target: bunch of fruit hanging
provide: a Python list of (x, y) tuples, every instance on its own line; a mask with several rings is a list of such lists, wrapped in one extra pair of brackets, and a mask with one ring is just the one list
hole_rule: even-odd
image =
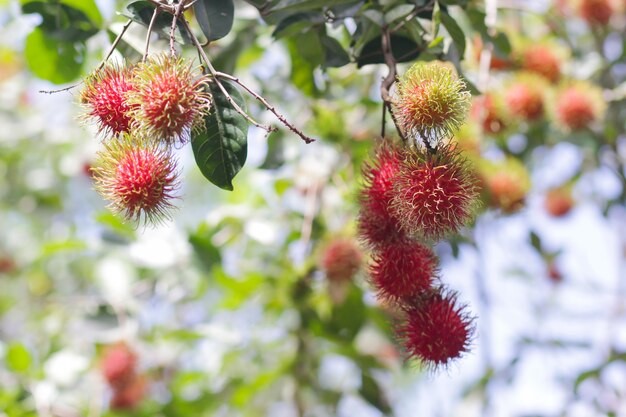
[(395, 92), (387, 101), (402, 140), (397, 141), (384, 137), (375, 150), (371, 161), (363, 167), (364, 185), (360, 193), (360, 211), (358, 219), (358, 235), (372, 253), (368, 276), (381, 302), (392, 305), (401, 311), (402, 322), (396, 329), (408, 355), (420, 360), (422, 364), (431, 369), (446, 365), (469, 349), (473, 332), (473, 320), (459, 302), (456, 293), (445, 286), (438, 275), (437, 258), (432, 248), (438, 241), (456, 233), (473, 218), (478, 202), (478, 188), (470, 167), (452, 140), (454, 134), (463, 123), (470, 105), (470, 95), (452, 67), (440, 62), (415, 63), (397, 82)]

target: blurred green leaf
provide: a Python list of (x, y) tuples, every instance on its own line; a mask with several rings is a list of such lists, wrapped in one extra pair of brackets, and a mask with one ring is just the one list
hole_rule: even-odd
[(31, 356), (29, 352), (24, 345), (18, 342), (15, 342), (10, 344), (7, 350), (5, 360), (8, 367), (10, 369), (13, 371), (22, 373), (28, 370), (32, 364), (32, 360)]
[(52, 82), (56, 84), (61, 84), (71, 82), (80, 76), (86, 53), (85, 45), (81, 43), (65, 42), (56, 40), (46, 35), (44, 31), (39, 28), (35, 28), (26, 39), (25, 48), (24, 52), (29, 69), (38, 77)]

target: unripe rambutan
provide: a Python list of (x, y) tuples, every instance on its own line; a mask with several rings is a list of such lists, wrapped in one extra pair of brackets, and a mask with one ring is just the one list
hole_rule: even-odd
[(471, 113), (471, 118), (480, 124), (481, 124), (484, 132), (490, 134), (497, 134), (503, 131), (507, 125), (505, 120), (506, 116), (503, 104), (500, 102), (500, 98), (491, 93), (487, 93), (483, 95), (475, 97), (472, 102)]
[(100, 366), (103, 376), (110, 386), (114, 388), (120, 388), (125, 386), (135, 378), (135, 374), (137, 362), (137, 355), (124, 343), (121, 342), (114, 345), (109, 346), (105, 348), (101, 361)]
[(465, 306), (457, 305), (457, 297), (455, 293), (439, 290), (427, 295), (417, 303), (405, 307), (406, 321), (398, 330), (399, 335), (404, 342), (404, 346), (409, 356), (421, 360), (423, 365), (429, 368), (434, 368), (447, 365), (451, 361), (459, 357), (469, 349), (474, 329), (473, 320), (465, 310)]
[(364, 163), (363, 170), (364, 185), (359, 198), (361, 207), (358, 220), (358, 230), (359, 236), (367, 244), (373, 247), (380, 245), (406, 240), (404, 234), (400, 232), (398, 223), (389, 210), (390, 202), (393, 195), (393, 185), (395, 176), (399, 170), (404, 152), (401, 148), (392, 144), (388, 141), (385, 141), (377, 147), (371, 164)]
[(340, 238), (334, 240), (327, 245), (324, 249), (321, 260), (322, 268), (325, 272), (328, 279), (334, 281), (350, 281), (360, 268), (362, 260), (362, 255), (360, 250), (351, 239)]
[(572, 197), (571, 192), (568, 188), (554, 188), (556, 189), (549, 190), (545, 197), (544, 206), (547, 213), (554, 217), (562, 217), (568, 214), (571, 210), (574, 204), (574, 201)]
[(511, 214), (523, 207), (526, 196), (530, 188), (530, 178), (526, 167), (518, 160), (514, 158), (507, 158), (506, 160), (495, 162), (483, 160), (478, 165), (478, 171), (487, 196), (488, 204), (492, 207), (500, 209), (507, 214)]
[(126, 219), (138, 221), (144, 220), (151, 223), (156, 223), (165, 218), (169, 218), (168, 210), (172, 208), (173, 193), (178, 187), (178, 173), (176, 169), (176, 163), (169, 149), (163, 147), (152, 141), (123, 134), (119, 139), (115, 138), (104, 143), (104, 149), (98, 153), (97, 158), (92, 169), (96, 190), (106, 199), (110, 201), (110, 207), (114, 212), (123, 214)]
[(603, 99), (602, 94), (596, 87), (590, 84), (582, 82), (579, 82), (563, 87), (557, 95), (554, 112), (559, 123), (569, 130), (579, 130), (587, 128), (595, 121), (599, 120), (603, 115), (606, 105)]
[(528, 74), (523, 76), (519, 76), (508, 88), (505, 94), (505, 99), (509, 112), (514, 116), (526, 121), (534, 121), (542, 117), (544, 113), (544, 96), (543, 92), (547, 86), (543, 85), (542, 78)]
[(399, 302), (419, 297), (432, 287), (436, 275), (437, 263), (436, 256), (430, 248), (420, 243), (415, 242), (408, 244), (400, 244), (384, 246), (372, 256), (373, 262), (370, 267), (370, 276), (372, 284), (376, 289), (380, 298), (394, 302)]
[(130, 105), (127, 99), (127, 93), (133, 90), (131, 68), (109, 64), (96, 71), (85, 79), (85, 86), (80, 94), (80, 101), (87, 110), (84, 118), (95, 122), (100, 133), (117, 135), (130, 131), (131, 122), (130, 111)]
[(133, 84), (134, 88), (128, 95), (128, 100), (131, 105), (131, 111), (137, 130), (141, 135), (170, 144), (175, 143), (185, 143), (192, 131), (203, 128), (203, 117), (210, 111), (211, 97), (206, 91), (208, 78), (181, 58), (162, 55), (157, 55), (138, 65), (134, 72)]
[(561, 77), (561, 59), (555, 49), (545, 44), (531, 44), (524, 49), (521, 55), (521, 65), (524, 70), (538, 74), (544, 77), (551, 82), (554, 83), (558, 82)]
[(129, 410), (135, 408), (143, 399), (145, 395), (147, 382), (145, 376), (136, 376), (126, 385), (114, 390), (110, 403), (111, 410)]
[(578, 13), (585, 21), (591, 25), (596, 25), (603, 26), (608, 24), (612, 15), (614, 14), (615, 10), (610, 0), (578, 0), (576, 9)]
[(434, 154), (423, 149), (413, 149), (404, 159), (400, 170), (395, 178), (393, 198), (391, 204), (391, 212), (397, 218), (402, 229), (408, 236), (417, 236), (429, 239), (439, 239), (450, 233), (454, 233), (471, 220), (477, 201), (477, 187), (467, 161), (451, 146), (439, 146)]
[(396, 116), (405, 133), (428, 139), (436, 140), (449, 137), (464, 123), (470, 104), (471, 94), (465, 90), (465, 83), (457, 77), (453, 68), (440, 62), (418, 62), (411, 67), (398, 81), (393, 102)]

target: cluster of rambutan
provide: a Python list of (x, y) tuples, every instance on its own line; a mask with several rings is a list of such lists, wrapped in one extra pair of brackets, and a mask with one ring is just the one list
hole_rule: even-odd
[(132, 409), (142, 400), (145, 394), (146, 386), (146, 377), (137, 373), (137, 356), (125, 343), (121, 342), (105, 348), (100, 364), (101, 371), (104, 378), (113, 392), (110, 403), (110, 409), (117, 410)]
[(477, 188), (466, 161), (454, 145), (441, 143), (441, 139), (454, 132), (465, 119), (470, 99), (463, 82), (457, 78), (452, 69), (441, 63), (416, 63), (399, 81), (393, 103), (395, 114), (407, 137), (407, 141), (399, 144), (384, 140), (376, 149), (371, 163), (365, 165), (363, 171), (365, 183), (360, 195), (360, 212), (358, 220), (358, 234), (372, 252), (372, 262), (369, 269), (370, 279), (382, 303), (395, 305), (402, 313), (404, 323), (396, 329), (408, 354), (429, 367), (444, 366), (468, 350), (473, 330), (472, 319), (458, 302), (456, 293), (443, 285), (438, 277), (438, 260), (431, 246), (437, 241), (456, 232), (471, 220), (477, 200)]
[(210, 110), (211, 98), (207, 91), (208, 78), (183, 58), (157, 54), (134, 66), (106, 64), (85, 79), (85, 86), (80, 95), (80, 101), (86, 109), (85, 120), (95, 123), (99, 132), (104, 138), (103, 149), (99, 152), (91, 170), (96, 189), (105, 199), (109, 200), (111, 209), (129, 220), (157, 223), (164, 218), (168, 218), (175, 192), (179, 185), (176, 159), (172, 156), (172, 147), (181, 146), (187, 142), (192, 131), (203, 128), (203, 118)]

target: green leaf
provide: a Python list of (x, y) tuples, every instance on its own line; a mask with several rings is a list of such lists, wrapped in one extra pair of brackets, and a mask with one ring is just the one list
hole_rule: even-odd
[[(205, 130), (193, 136), (191, 142), (194, 155), (197, 165), (204, 176), (214, 184), (223, 189), (233, 191), (232, 180), (244, 165), (247, 157), (247, 139), (248, 123), (244, 116), (238, 113), (215, 83), (211, 83), (210, 89), (212, 94), (213, 108), (211, 112), (205, 119)], [(245, 101), (235, 86), (227, 82), (221, 82), (226, 90), (235, 102), (243, 109), (245, 108)]]
[(320, 39), (321, 43), (324, 48), (324, 59), (323, 68), (336, 67), (334, 68), (341, 67), (350, 63), (350, 58), (348, 54), (344, 49), (340, 43), (336, 39), (325, 34), (320, 34)]
[[(419, 56), (421, 49), (419, 45), (409, 38), (395, 34), (390, 35), (391, 43), (391, 49), (396, 62), (408, 62), (413, 60)], [(357, 64), (359, 68), (365, 65), (372, 64), (385, 63), (382, 47), (381, 38), (377, 37), (372, 40), (365, 45), (357, 58)]]
[[(127, 11), (119, 13), (122, 15), (146, 27), (148, 27), (152, 18), (155, 8), (153, 4), (146, 0), (138, 0), (127, 5)], [(156, 18), (153, 27), (153, 32), (158, 34), (169, 40), (172, 24), (173, 16), (167, 13), (160, 13)], [(191, 37), (179, 18), (177, 22), (177, 29), (174, 34), (176, 42), (184, 44), (192, 44)]]
[(27, 64), (31, 71), (38, 77), (52, 82), (56, 84), (61, 84), (73, 81), (81, 75), (81, 70), (85, 59), (86, 49), (84, 44), (59, 41), (47, 36), (44, 31), (39, 28), (35, 28), (28, 36), (26, 40), (24, 52)]
[(464, 56), (466, 45), (466, 40), (465, 35), (461, 28), (457, 23), (456, 20), (446, 13), (441, 13), (441, 21), (444, 26), (450, 35), (458, 49), (459, 54), (460, 58)]
[(197, 231), (189, 234), (189, 240), (201, 264), (209, 271), (216, 265), (221, 262), (221, 255), (219, 249), (212, 243), (212, 238), (216, 231), (205, 224), (201, 224)]
[(232, 0), (199, 0), (193, 6), (197, 22), (208, 41), (214, 41), (227, 35), (232, 28), (234, 16), (234, 5)]
[(366, 308), (363, 299), (363, 292), (357, 287), (352, 284), (345, 300), (340, 304), (334, 306), (331, 315), (331, 319), (329, 325), (329, 329), (332, 333), (345, 340), (353, 340), (365, 322), (366, 318)]
[(8, 368), (16, 372), (24, 372), (30, 368), (32, 361), (31, 355), (22, 343), (16, 342), (10, 345), (7, 351), (5, 360)]
[(50, 37), (60, 41), (84, 41), (97, 33), (99, 29), (96, 23), (91, 20), (83, 11), (71, 6), (60, 3), (52, 3), (40, 1), (30, 1), (22, 6), (23, 13), (28, 14), (38, 14), (42, 16), (42, 21), (38, 27), (46, 33), (46, 37)]
[(377, 382), (368, 371), (362, 374), (362, 384), (359, 392), (364, 399), (381, 411), (386, 414), (390, 414), (392, 411), (391, 407), (383, 391)]

